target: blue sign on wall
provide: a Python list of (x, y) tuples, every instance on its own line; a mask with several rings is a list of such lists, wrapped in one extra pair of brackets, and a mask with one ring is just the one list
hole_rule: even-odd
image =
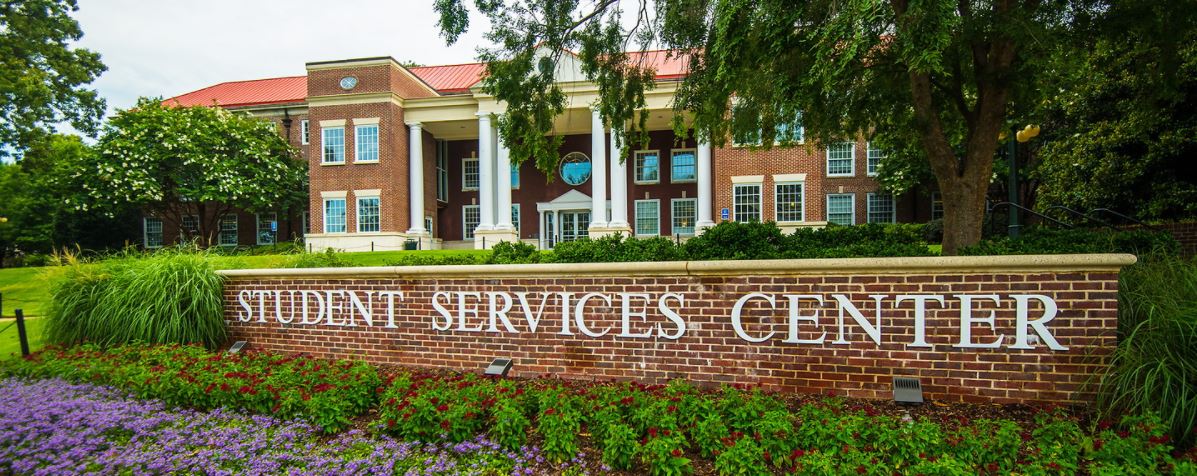
[(270, 223), (270, 228), (272, 232), (277, 232), (278, 228), (278, 222), (272, 220)]
[(730, 213), (729, 208), (722, 208), (721, 211), (721, 219), (724, 220), (729, 220), (730, 218)]

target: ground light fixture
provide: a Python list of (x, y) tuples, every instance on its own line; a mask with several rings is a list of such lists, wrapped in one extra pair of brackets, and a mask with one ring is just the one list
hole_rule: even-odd
[(923, 394), (920, 379), (912, 377), (901, 377), (895, 376), (893, 379), (893, 397), (895, 402), (901, 404), (919, 404), (923, 403)]
[(236, 341), (230, 348), (228, 351), (229, 354), (237, 354), (247, 345), (247, 341)]
[(493, 376), (506, 377), (512, 367), (513, 363), (512, 359), (508, 358), (496, 358), (484, 369), (484, 375), (489, 376)]

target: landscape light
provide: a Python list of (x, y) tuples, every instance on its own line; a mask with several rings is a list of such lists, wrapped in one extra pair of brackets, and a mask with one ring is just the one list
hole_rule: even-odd
[(227, 353), (234, 354), (238, 353), (247, 345), (247, 341), (236, 341), (230, 348)]
[(919, 404), (923, 403), (923, 394), (919, 378), (907, 377), (899, 377), (895, 376), (893, 379), (893, 398), (896, 403), (915, 403)]
[(509, 371), (512, 367), (513, 362), (512, 359), (506, 358), (495, 358), (484, 371), (484, 375), (489, 376), (493, 376), (506, 377)]

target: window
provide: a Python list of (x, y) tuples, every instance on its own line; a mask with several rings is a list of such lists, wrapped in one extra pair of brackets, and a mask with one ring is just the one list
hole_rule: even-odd
[(671, 182), (694, 182), (696, 179), (696, 157), (694, 149), (676, 149), (672, 151), (671, 160)]
[(894, 223), (896, 220), (896, 216), (894, 198), (892, 194), (874, 193), (867, 193), (867, 223)]
[(343, 198), (324, 199), (324, 233), (345, 233), (347, 229), (346, 226), (346, 200)]
[(236, 214), (226, 214), (220, 218), (219, 229), (218, 246), (234, 246), (238, 245), (238, 218)]
[(876, 148), (870, 141), (867, 145), (867, 175), (872, 176), (877, 175), (880, 162), (887, 156), (886, 152), (880, 148)]
[(356, 149), (355, 162), (377, 162), (379, 159), (379, 149), (378, 124), (370, 124), (368, 125), (359, 125), (355, 126), (355, 147)]
[(302, 217), (302, 229), (305, 235), (311, 232), (310, 227), (310, 210), (305, 210)]
[(309, 131), (309, 120), (301, 120), (301, 143), (305, 145), (309, 144), (310, 140)]
[(638, 236), (656, 236), (660, 234), (659, 200), (654, 199), (652, 200), (635, 200), (635, 234)]
[(163, 222), (160, 218), (150, 217), (145, 217), (143, 220), (144, 246), (147, 248), (158, 248), (162, 247), (164, 243)]
[(344, 163), (345, 159), (344, 154), (344, 130), (341, 126), (336, 128), (322, 128), (322, 163), (329, 164), (335, 164)]
[(800, 182), (784, 182), (775, 184), (775, 220), (778, 222), (800, 222), (804, 221), (804, 183)]
[(268, 245), (276, 243), (277, 233), (277, 217), (276, 213), (267, 213), (263, 214), (257, 214), (256, 219), (256, 233), (258, 245)]
[(744, 222), (761, 221), (761, 184), (735, 184), (733, 187), (733, 220)]
[(697, 199), (690, 198), (688, 199), (673, 199), (671, 202), (671, 221), (673, 234), (685, 236), (694, 235), (697, 212)]
[(465, 205), (462, 207), (463, 227), (463, 239), (469, 240), (474, 238), (475, 230), (480, 225), (480, 210), (479, 205)]
[(380, 201), (379, 197), (357, 197), (357, 232), (380, 232)]
[(187, 234), (187, 236), (196, 236), (199, 232), (199, 215), (186, 215), (181, 218), (181, 232)]
[(659, 183), (659, 152), (654, 150), (652, 151), (635, 151), (635, 183)]
[(447, 192), (448, 186), (447, 158), (444, 154), (439, 153), (438, 152), (436, 162), (437, 187), (436, 191), (437, 200), (447, 202), (448, 198)]
[(465, 158), (462, 162), (462, 190), (465, 191), (478, 190), (480, 181), (479, 176), (479, 162), (478, 158)]
[(590, 178), (592, 170), (591, 159), (581, 152), (570, 152), (562, 158), (560, 174), (564, 182), (572, 186), (576, 186), (584, 184)]
[(520, 229), (520, 204), (512, 204), (512, 223), (516, 232), (518, 238), (519, 233)]
[(830, 145), (827, 150), (827, 174), (829, 177), (840, 176), (852, 176), (854, 173), (855, 142), (838, 142)]
[(943, 218), (944, 210), (944, 206), (942, 196), (940, 192), (932, 192), (931, 197), (931, 219), (934, 220)]
[(511, 179), (511, 189), (520, 189), (520, 173), (519, 164), (512, 163), (510, 175)]
[(854, 194), (829, 194), (827, 197), (827, 222), (845, 225), (853, 225), (855, 222)]
[[(784, 142), (797, 143), (804, 143), (804, 127), (802, 123), (802, 114), (798, 111), (792, 121), (785, 121), (777, 123), (774, 128), (774, 145), (778, 145)], [(733, 134), (733, 146), (739, 147), (746, 146), (760, 146), (763, 134), (759, 125), (759, 120), (755, 121), (758, 126), (756, 130), (750, 131), (745, 131)], [(737, 114), (734, 108), (732, 114)], [(751, 116), (747, 120), (752, 120)]]

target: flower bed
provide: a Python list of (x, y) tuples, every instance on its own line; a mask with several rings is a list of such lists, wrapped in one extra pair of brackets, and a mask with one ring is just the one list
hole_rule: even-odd
[(0, 474), (184, 474), (239, 475), (274, 474), (350, 475), (441, 474), (532, 474), (540, 456), (536, 448), (525, 448), (518, 452), (505, 451), (484, 438), (456, 444), (408, 443), (355, 431), (345, 432), (330, 440), (322, 440), (316, 428), (306, 423), (220, 410), (211, 411), (173, 410), (162, 401), (131, 398), (126, 392), (109, 387), (69, 383), (60, 379), (26, 380), (11, 378), (0, 381)]
[(484, 435), (498, 448), (518, 454), (533, 443), (550, 463), (575, 463), (586, 449), (593, 449), (589, 467), (666, 475), (692, 472), (726, 474), (1006, 474), (1015, 471), (1028, 474), (1153, 474), (1160, 473), (1197, 474), (1193, 460), (1175, 455), (1162, 425), (1152, 416), (1128, 416), (1119, 422), (1085, 423), (1078, 416), (1060, 409), (1043, 409), (1016, 419), (994, 417), (1001, 412), (943, 416), (916, 409), (914, 418), (904, 418), (901, 411), (878, 411), (879, 406), (829, 396), (799, 401), (753, 389), (725, 387), (716, 391), (702, 390), (682, 382), (653, 387), (630, 383), (492, 379), (470, 374), (392, 370), (383, 378), (368, 365), (252, 353), (242, 355), (212, 354), (197, 348), (129, 346), (103, 351), (92, 348), (55, 350), (5, 365), (4, 372), (23, 376), (60, 377), (122, 386), (144, 398), (159, 398), (171, 404), (204, 408), (228, 407), (309, 419), (328, 432), (354, 424), (407, 441), (435, 442), (445, 445), (471, 442)]

